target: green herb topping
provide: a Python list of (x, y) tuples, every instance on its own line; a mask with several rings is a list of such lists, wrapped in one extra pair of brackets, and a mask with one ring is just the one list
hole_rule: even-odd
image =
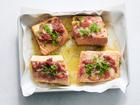
[(43, 72), (51, 76), (55, 76), (57, 73), (57, 66), (55, 65), (46, 65), (48, 66), (44, 66), (42, 69)]
[(57, 45), (58, 43), (56, 39), (58, 38), (58, 33), (54, 31), (52, 31), (52, 30), (49, 25), (50, 24), (45, 24), (44, 26), (44, 30), (50, 35), (52, 39), (52, 43), (53, 45)]
[(85, 28), (82, 28), (78, 30), (81, 36), (88, 36), (90, 34), (90, 30), (88, 28), (84, 29)]
[(44, 25), (44, 30), (49, 34), (53, 33), (52, 32), (52, 31), (49, 25), (47, 24)]
[(100, 26), (95, 23), (94, 23), (92, 24), (91, 24), (89, 28), (90, 30), (90, 32), (99, 32), (101, 30)]
[(101, 29), (100, 26), (95, 23), (91, 24), (88, 28), (82, 28), (78, 29), (78, 33), (79, 32), (81, 36), (87, 36), (92, 35), (93, 31), (95, 33), (100, 32)]
[(97, 61), (93, 61), (95, 62), (92, 64), (86, 64), (85, 67), (86, 72), (90, 77), (92, 73), (94, 70), (95, 70), (99, 71), (99, 75), (102, 76), (110, 67), (108, 63), (104, 60), (102, 60), (99, 58), (94, 59), (96, 58), (93, 59)]
[(50, 34), (53, 40), (56, 40), (58, 38), (58, 34), (55, 32), (53, 32)]
[(93, 64), (87, 64), (85, 65), (86, 73), (89, 75), (91, 75), (95, 65)]

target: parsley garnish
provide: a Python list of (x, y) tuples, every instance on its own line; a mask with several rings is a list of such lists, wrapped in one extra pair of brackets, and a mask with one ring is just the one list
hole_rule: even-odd
[(88, 36), (90, 34), (90, 30), (88, 29), (84, 29), (82, 28), (78, 30), (80, 34), (80, 35), (84, 36)]
[(99, 72), (100, 73), (98, 74), (102, 76), (109, 68), (110, 67), (108, 63), (104, 61), (100, 61), (102, 62), (98, 62), (96, 68)]
[(106, 61), (102, 60), (101, 61), (98, 57), (98, 60), (97, 58), (95, 59), (94, 57), (94, 60), (96, 60), (94, 64), (86, 64), (85, 67), (86, 72), (90, 77), (91, 75), (93, 70), (95, 70), (99, 71), (99, 75), (101, 76), (108, 70), (110, 66), (109, 65)]
[(101, 30), (100, 26), (95, 23), (91, 24), (89, 28), (91, 32), (99, 32)]
[(56, 40), (58, 38), (58, 34), (55, 32), (53, 32), (50, 34), (53, 40)]
[(86, 72), (88, 75), (92, 75), (91, 74), (93, 70), (95, 65), (93, 64), (86, 64), (85, 66)]
[(44, 26), (44, 30), (50, 35), (52, 39), (52, 43), (53, 45), (57, 45), (58, 42), (56, 40), (58, 37), (58, 33), (57, 33), (54, 31), (52, 31), (48, 24), (45, 24)]
[(44, 26), (44, 30), (49, 34), (53, 33), (52, 32), (52, 31), (49, 26), (50, 25), (46, 24)]
[(55, 76), (57, 73), (57, 66), (55, 65), (45, 65), (42, 69), (43, 72), (51, 76)]
[(95, 32), (96, 33), (100, 31), (101, 30), (100, 26), (95, 23), (92, 24), (88, 27), (90, 28), (81, 28), (78, 30), (81, 36), (87, 36), (91, 35), (91, 33)]

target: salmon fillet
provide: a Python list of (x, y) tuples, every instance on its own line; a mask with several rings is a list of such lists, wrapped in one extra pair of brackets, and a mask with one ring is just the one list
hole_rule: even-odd
[(105, 25), (101, 17), (99, 16), (74, 16), (73, 19), (72, 23), (73, 29), (73, 36), (75, 40), (78, 45), (94, 45), (105, 46), (107, 43), (108, 39), (107, 28), (106, 30)]
[(58, 55), (55, 55), (51, 56), (32, 56), (31, 60), (32, 72), (33, 78), (36, 82), (47, 83), (52, 84), (65, 85), (69, 85), (69, 76), (67, 67), (62, 56)]
[(120, 66), (121, 56), (119, 52), (117, 51), (82, 51), (80, 55), (80, 61), (78, 75), (78, 81), (82, 83), (90, 83), (106, 81), (115, 79), (116, 78), (120, 77)]
[(44, 21), (32, 26), (31, 28), (34, 35), (37, 41), (37, 42), (39, 45), (41, 52), (43, 55), (47, 55), (52, 52), (56, 50), (66, 43), (67, 40), (68, 42), (68, 33), (61, 21), (58, 17), (53, 17), (45, 20)]

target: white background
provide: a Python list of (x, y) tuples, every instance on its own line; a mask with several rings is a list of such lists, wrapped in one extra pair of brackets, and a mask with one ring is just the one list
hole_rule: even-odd
[[(45, 6), (50, 10), (58, 11), (61, 10), (81, 10), (88, 9), (92, 10), (92, 7), (94, 3), (94, 0), (68, 0), (70, 1), (64, 0), (57, 1), (53, 0), (48, 1), (34, 0), (1, 0), (0, 7), (0, 14), (1, 12), (0, 21), (0, 60), (0, 105), (140, 105), (140, 56), (139, 58), (140, 50), (140, 1), (138, 0), (127, 0), (126, 5), (127, 15), (126, 13), (127, 18), (128, 46), (129, 68), (130, 74), (130, 84), (127, 90), (126, 94), (124, 94), (119, 90), (110, 90), (105, 92), (101, 94), (94, 93), (78, 92), (72, 92), (50, 93), (45, 93), (35, 94), (29, 97), (25, 98), (22, 95), (21, 90), (19, 84), (19, 71), (18, 54), (17, 31), (17, 20), (21, 6), (24, 5), (28, 5), (37, 6), (39, 2), (40, 3), (43, 2), (41, 6)], [(98, 0), (98, 2), (103, 2), (107, 4), (115, 0)], [(114, 4), (116, 3), (115, 1)]]

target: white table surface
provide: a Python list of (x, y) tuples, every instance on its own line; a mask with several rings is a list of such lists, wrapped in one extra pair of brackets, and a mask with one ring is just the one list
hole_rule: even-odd
[[(140, 25), (139, 27), (140, 21), (140, 1), (138, 0), (128, 0), (126, 3), (127, 14), (128, 44), (129, 67), (130, 73), (130, 80), (131, 78), (130, 84), (127, 90), (126, 94), (124, 94), (119, 90), (109, 90), (101, 94), (94, 93), (78, 92), (72, 92), (50, 93), (45, 93), (35, 94), (29, 97), (25, 98), (22, 95), (19, 83), (19, 72), (18, 53), (17, 32), (17, 24), (16, 24), (19, 11), (22, 4), (32, 4), (33, 6), (33, 1), (35, 2), (35, 0), (22, 0), (1, 0), (0, 7), (0, 14), (1, 12), (0, 21), (0, 37), (1, 35), (0, 42), (0, 76), (0, 105), (140, 105), (140, 63), (140, 59), (139, 55), (140, 51)], [(76, 10), (78, 5), (85, 9), (88, 8), (92, 9), (92, 4), (86, 2), (89, 0), (82, 1), (78, 3), (70, 4), (71, 3), (65, 0), (61, 0), (64, 2), (55, 2), (54, 4), (54, 8), (58, 9), (67, 8), (71, 8)], [(52, 3), (46, 1), (44, 5), (48, 6), (51, 10), (52, 8)], [(102, 0), (108, 2), (110, 1), (108, 0)], [(53, 2), (55, 1), (53, 0), (49, 0)], [(86, 4), (88, 5), (89, 4), (89, 6), (85, 6)]]

